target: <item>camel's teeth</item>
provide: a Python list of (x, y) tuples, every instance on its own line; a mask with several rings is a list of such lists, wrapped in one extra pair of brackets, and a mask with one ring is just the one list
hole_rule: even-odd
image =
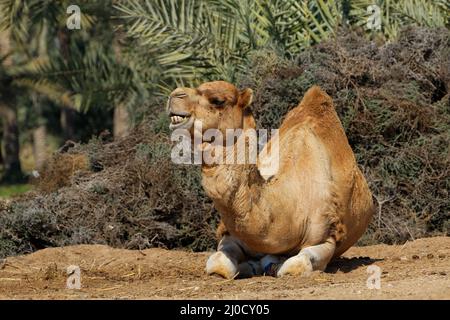
[(183, 122), (186, 118), (187, 117), (177, 116), (173, 116), (171, 117), (170, 117), (172, 125), (173, 124), (178, 124)]

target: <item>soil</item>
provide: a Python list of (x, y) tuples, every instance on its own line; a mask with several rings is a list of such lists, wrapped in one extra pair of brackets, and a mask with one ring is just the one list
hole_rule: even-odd
[[(276, 278), (265, 276), (239, 280), (226, 280), (205, 275), (204, 266), (210, 252), (196, 253), (177, 250), (151, 249), (140, 251), (123, 250), (100, 245), (83, 245), (59, 248), (49, 248), (27, 255), (8, 258), (0, 262), (0, 299), (450, 299), (450, 237), (435, 237), (406, 242), (402, 245), (378, 245), (363, 247), (353, 247), (340, 258), (332, 262), (325, 272), (315, 272), (307, 277), (294, 277)], [(79, 291), (66, 288), (67, 272), (68, 265), (80, 266), (82, 287)], [(369, 276), (368, 268), (371, 264), (381, 268), (381, 289), (368, 289), (366, 282)]]

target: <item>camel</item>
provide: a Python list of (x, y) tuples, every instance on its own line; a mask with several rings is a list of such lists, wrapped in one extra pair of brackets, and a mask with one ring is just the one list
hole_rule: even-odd
[[(287, 275), (306, 276), (316, 270), (323, 271), (331, 260), (345, 252), (363, 235), (374, 213), (374, 205), (371, 192), (365, 179), (356, 162), (354, 155), (330, 97), (316, 85), (308, 89), (299, 105), (287, 114), (278, 131), (279, 151), (279, 170), (270, 176), (261, 174), (260, 158), (257, 163), (201, 165), (203, 188), (214, 204), (221, 217), (221, 223), (218, 229), (220, 239), (217, 251), (210, 256), (206, 264), (206, 273), (218, 275), (228, 279), (265, 274), (280, 277)], [(194, 133), (194, 121), (201, 121), (203, 133), (209, 129), (216, 129), (223, 132), (227, 129), (238, 129), (247, 130), (257, 128), (250, 109), (253, 93), (251, 89), (238, 90), (233, 84), (222, 81), (206, 82), (196, 88), (177, 88), (170, 95), (167, 106), (167, 110), (171, 120), (170, 129), (174, 130), (182, 128)], [(211, 141), (203, 141), (197, 148), (213, 148)], [(263, 148), (271, 148), (273, 137)]]

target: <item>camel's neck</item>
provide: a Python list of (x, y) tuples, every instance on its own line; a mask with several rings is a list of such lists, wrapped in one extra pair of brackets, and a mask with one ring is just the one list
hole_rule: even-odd
[(251, 235), (263, 235), (262, 230), (266, 230), (268, 225), (270, 225), (270, 216), (256, 209), (261, 206), (261, 194), (264, 188), (264, 180), (261, 176), (255, 164), (247, 164), (237, 165), (218, 165), (214, 167), (208, 167), (204, 166), (202, 169), (202, 184), (208, 196), (213, 199), (215, 207), (219, 213), (227, 231), (231, 234), (245, 238), (252, 237)]
[(202, 184), (208, 196), (214, 200), (216, 207), (222, 215), (244, 216), (250, 213), (255, 199), (259, 197), (260, 187), (264, 179), (260, 176), (256, 164), (247, 164), (223, 164), (212, 166), (202, 165)]
[[(254, 119), (251, 114), (244, 117), (244, 123), (243, 127), (246, 134), (240, 136), (238, 140), (232, 149), (222, 150), (224, 156), (233, 155), (231, 158), (236, 160), (236, 164), (217, 164), (210, 166), (202, 164), (202, 184), (208, 196), (213, 199), (216, 208), (220, 213), (223, 220), (228, 229), (241, 229), (249, 219), (253, 218), (260, 219), (253, 216), (257, 210), (252, 210), (255, 204), (259, 203), (259, 197), (264, 180), (261, 176), (256, 165), (257, 155), (256, 136), (251, 136), (251, 131), (245, 131), (248, 129), (255, 129)], [(245, 145), (243, 153), (242, 144)]]
[(247, 206), (243, 206), (246, 202), (253, 182), (257, 182), (259, 175), (256, 165), (252, 164), (221, 164), (223, 165), (209, 166), (202, 166), (202, 182), (206, 192), (216, 203), (225, 205), (228, 207), (236, 202), (241, 204), (241, 210), (246, 211)]

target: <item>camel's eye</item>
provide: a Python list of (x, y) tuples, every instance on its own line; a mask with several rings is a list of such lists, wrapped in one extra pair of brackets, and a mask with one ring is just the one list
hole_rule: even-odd
[(212, 98), (210, 101), (210, 103), (215, 105), (216, 106), (220, 107), (224, 105), (225, 104), (225, 100), (221, 100), (217, 98)]

